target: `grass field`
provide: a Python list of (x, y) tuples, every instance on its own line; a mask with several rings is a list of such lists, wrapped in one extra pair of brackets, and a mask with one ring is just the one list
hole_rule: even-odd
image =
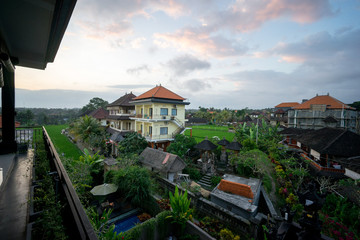
[(79, 158), (82, 154), (82, 153), (78, 147), (69, 140), (66, 136), (61, 134), (61, 130), (66, 128), (69, 126), (67, 125), (47, 125), (45, 127), (60, 157), (62, 156), (62, 153), (64, 153), (64, 156), (70, 158), (75, 159), (79, 159)]
[[(231, 132), (228, 132), (229, 128), (225, 126), (205, 125), (203, 125), (199, 126), (192, 126), (192, 135), (198, 143), (199, 142), (203, 141), (207, 136), (209, 140), (211, 138), (214, 136), (220, 137), (220, 141), (224, 136), (228, 141), (232, 142), (235, 135), (235, 134)], [(186, 130), (184, 135), (190, 136), (190, 130)]]

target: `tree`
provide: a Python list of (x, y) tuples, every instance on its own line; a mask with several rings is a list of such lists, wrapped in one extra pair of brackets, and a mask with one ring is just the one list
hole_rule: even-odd
[(241, 152), (238, 156), (234, 155), (232, 157), (231, 162), (236, 163), (237, 165), (237, 169), (239, 173), (244, 174), (248, 176), (252, 176), (261, 177), (265, 175), (265, 173), (268, 173), (272, 168), (270, 161), (268, 159), (266, 154), (261, 151), (257, 149), (253, 150), (252, 150), (245, 152)]
[(105, 108), (109, 103), (101, 98), (97, 97), (95, 97), (91, 99), (88, 104), (84, 106), (81, 110), (81, 113), (85, 113), (101, 108)]
[(34, 119), (34, 115), (32, 111), (28, 109), (26, 111), (22, 111), (18, 113), (17, 112), (16, 119), (16, 120), (20, 122), (22, 126), (23, 125), (27, 125), (28, 126), (32, 124), (32, 120)]
[(126, 198), (130, 200), (133, 205), (140, 206), (144, 202), (151, 198), (151, 184), (152, 184), (151, 180), (150, 175), (147, 169), (137, 166), (131, 166), (129, 167), (123, 168), (116, 171), (113, 181), (119, 188), (122, 193), (125, 194)]
[(179, 134), (177, 135), (176, 135), (174, 140), (167, 149), (168, 152), (178, 155), (180, 158), (184, 158), (186, 153), (190, 150), (192, 150), (195, 145), (196, 145), (196, 141), (195, 138), (183, 135), (184, 134)]
[(124, 140), (122, 140), (119, 144), (119, 153), (126, 154), (126, 155), (131, 154), (140, 154), (148, 145), (148, 144), (145, 138), (139, 134), (135, 132), (133, 132), (126, 135)]
[(100, 124), (96, 119), (86, 115), (83, 117), (82, 117), (76, 121), (73, 128), (75, 133), (76, 134), (85, 142), (89, 141), (91, 135), (101, 135), (102, 130)]
[(357, 111), (360, 111), (360, 101), (355, 101), (357, 102), (353, 102), (352, 104), (349, 104), (349, 106), (356, 108)]

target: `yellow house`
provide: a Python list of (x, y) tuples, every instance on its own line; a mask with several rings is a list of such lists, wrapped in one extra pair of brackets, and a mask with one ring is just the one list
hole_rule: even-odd
[(162, 148), (166, 151), (167, 146), (174, 140), (175, 135), (181, 133), (185, 128), (185, 105), (189, 105), (189, 102), (184, 102), (185, 98), (178, 95), (160, 85), (144, 93), (133, 99), (130, 103), (135, 105), (136, 116), (130, 118), (135, 120), (135, 131), (144, 136), (151, 145), (152, 148)]

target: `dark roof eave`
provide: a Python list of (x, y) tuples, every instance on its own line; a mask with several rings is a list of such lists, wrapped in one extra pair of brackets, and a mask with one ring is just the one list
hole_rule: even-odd
[(191, 103), (189, 102), (184, 102), (181, 100), (166, 99), (152, 98), (146, 98), (148, 99), (143, 99), (131, 101), (128, 103), (132, 103), (136, 104), (152, 102), (159, 103), (166, 103), (182, 105), (188, 105)]

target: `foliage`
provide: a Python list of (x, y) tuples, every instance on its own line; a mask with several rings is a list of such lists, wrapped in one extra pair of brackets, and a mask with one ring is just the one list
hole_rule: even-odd
[(66, 129), (69, 125), (46, 125), (45, 128), (51, 139), (56, 149), (60, 156), (60, 158), (66, 158), (79, 159), (79, 158), (82, 154), (82, 153), (78, 147), (70, 141), (66, 135), (61, 134), (62, 129)]
[(131, 229), (124, 233), (124, 239), (131, 240), (136, 240), (140, 239), (141, 234), (145, 231), (147, 239), (153, 239), (154, 235), (154, 229), (157, 228), (158, 232), (159, 236), (158, 234), (159, 239), (164, 239), (167, 235), (169, 227), (168, 223), (167, 218), (170, 214), (170, 212), (169, 211), (165, 211), (160, 213), (154, 218), (150, 219), (142, 224), (137, 225)]
[(219, 236), (220, 234), (220, 239), (223, 240), (240, 240), (240, 236), (233, 234), (229, 229), (225, 228), (221, 230)]
[(232, 155), (230, 161), (236, 164), (238, 173), (249, 177), (252, 176), (261, 177), (265, 175), (272, 167), (270, 162), (267, 157), (266, 154), (261, 151), (256, 149), (257, 150), (253, 150), (245, 152), (241, 152), (238, 156), (236, 155)]
[(114, 182), (119, 188), (122, 193), (126, 194), (126, 198), (131, 201), (132, 204), (139, 206), (146, 200), (150, 198), (151, 189), (151, 185), (152, 185), (149, 173), (146, 169), (138, 166), (131, 166), (131, 167), (120, 169), (115, 173)]
[(193, 167), (186, 167), (183, 169), (183, 173), (185, 174), (189, 174), (189, 176), (192, 180), (196, 181), (200, 180), (202, 176), (200, 171), (197, 168)]
[(275, 127), (268, 124), (266, 122), (264, 119), (261, 119), (261, 124), (256, 125), (252, 123), (251, 126), (247, 126), (245, 122), (242, 126), (238, 127), (236, 131), (236, 135), (237, 139), (241, 142), (244, 147), (244, 151), (255, 149), (255, 147), (268, 154), (270, 149), (275, 145), (277, 146), (279, 141), (281, 140), (281, 136), (278, 133), (278, 128), (276, 125)]
[(16, 121), (20, 122), (21, 126), (30, 126), (34, 124), (33, 122), (34, 116), (33, 112), (29, 109), (26, 110), (17, 112), (16, 117)]
[(217, 219), (211, 218), (207, 216), (202, 219), (201, 219), (197, 225), (202, 229), (208, 233), (213, 237), (218, 239), (219, 238), (219, 234), (221, 230), (224, 227), (222, 223)]
[(129, 133), (125, 136), (124, 140), (121, 141), (118, 146), (120, 155), (122, 154), (129, 155), (136, 154), (140, 154), (148, 145), (148, 144), (145, 138), (139, 134), (135, 132), (131, 132), (133, 133)]
[(41, 207), (42, 211), (41, 215), (36, 221), (36, 228), (34, 231), (34, 238), (49, 239), (67, 239), (67, 235), (65, 233), (65, 227), (64, 227), (61, 215), (62, 206), (58, 200), (54, 188), (54, 182), (51, 176), (46, 173), (51, 171), (49, 159), (47, 157), (45, 146), (43, 138), (36, 139), (36, 151), (35, 149), (36, 157), (36, 162), (35, 169), (42, 168), (43, 173), (41, 177), (42, 177), (42, 181), (37, 182), (38, 186), (38, 191), (34, 200), (34, 205), (36, 204)]
[(326, 197), (325, 204), (323, 205), (322, 212), (325, 214), (330, 216), (336, 221), (345, 225), (354, 230), (358, 231), (358, 227), (360, 224), (360, 218), (359, 220), (360, 212), (360, 208), (354, 204), (353, 204), (345, 199), (335, 195), (336, 194), (330, 194)]
[(168, 152), (178, 155), (180, 158), (184, 159), (185, 155), (188, 151), (193, 149), (193, 148), (197, 143), (195, 139), (195, 138), (181, 134), (177, 134), (179, 135), (176, 135), (174, 140), (167, 149)]
[(93, 97), (95, 98), (90, 99), (89, 103), (86, 105), (81, 109), (81, 113), (88, 113), (94, 110), (101, 108), (105, 108), (109, 103), (101, 98), (97, 97)]
[(76, 135), (80, 137), (82, 141), (87, 142), (89, 141), (91, 136), (93, 135), (98, 136), (103, 134), (100, 124), (95, 118), (85, 115), (85, 116), (80, 118), (74, 122), (72, 129)]
[(119, 167), (124, 168), (125, 168), (136, 165), (139, 163), (139, 155), (135, 153), (136, 154), (129, 154), (121, 156), (116, 159), (118, 161)]
[(170, 210), (170, 203), (169, 199), (159, 199), (161, 200), (157, 200), (157, 202), (159, 206), (162, 210)]
[(100, 163), (104, 161), (103, 156), (101, 156), (99, 155), (99, 151), (92, 155), (91, 154), (88, 149), (84, 148), (84, 155), (79, 157), (79, 161), (80, 161), (86, 164), (91, 166)]
[(90, 221), (98, 237), (98, 239), (103, 240), (117, 240), (124, 239), (123, 233), (118, 233), (114, 232), (115, 226), (116, 225), (112, 224), (109, 227), (108, 224), (112, 210), (110, 209), (106, 209), (102, 214), (100, 217), (94, 208), (88, 208), (87, 211)]
[(322, 232), (327, 236), (337, 240), (353, 240), (358, 239), (356, 235), (346, 226), (345, 225), (334, 220), (327, 215), (326, 214), (324, 221), (323, 220), (323, 225)]
[(212, 176), (211, 179), (211, 185), (214, 187), (216, 187), (220, 182), (222, 178), (221, 176)]
[(93, 178), (91, 175), (91, 171), (90, 166), (82, 162), (78, 161), (73, 161), (72, 159), (64, 158), (62, 161), (65, 168), (73, 185), (73, 186), (77, 193), (81, 202), (86, 205), (89, 200), (91, 197), (90, 189), (93, 184)]
[(357, 111), (360, 111), (360, 101), (356, 101), (351, 104), (347, 104), (350, 106), (356, 108)]
[(93, 155), (85, 148), (84, 151), (84, 156), (80, 156), (79, 161), (85, 164), (90, 166), (90, 173), (93, 179), (95, 185), (101, 184), (103, 181), (103, 170), (104, 172), (103, 165), (100, 164), (104, 161), (104, 157), (100, 155), (99, 156), (99, 151), (97, 152)]
[(170, 204), (172, 209), (170, 218), (171, 218), (173, 223), (176, 223), (180, 225), (181, 229), (181, 236), (185, 229), (186, 223), (192, 216), (192, 209), (190, 209), (190, 204), (191, 200), (187, 198), (187, 190), (183, 193), (179, 193), (178, 187), (176, 186), (174, 194), (171, 193), (173, 192), (169, 192)]

